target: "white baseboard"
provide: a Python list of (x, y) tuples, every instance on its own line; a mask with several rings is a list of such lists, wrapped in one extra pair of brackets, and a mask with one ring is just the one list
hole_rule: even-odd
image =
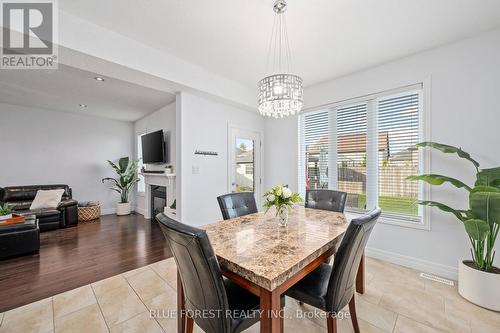
[(432, 274), (450, 279), (457, 280), (458, 278), (458, 267), (449, 266), (413, 257), (407, 256), (392, 252), (384, 250), (373, 248), (367, 247), (365, 250), (366, 256), (378, 259), (399, 265), (414, 269), (423, 272)]
[[(101, 208), (101, 216), (110, 215), (116, 214), (116, 208)], [(131, 209), (133, 212), (137, 212), (143, 215), (143, 213), (138, 209), (134, 206), (132, 206)]]
[(116, 214), (116, 208), (101, 208), (101, 216), (108, 215)]
[(137, 211), (137, 213), (142, 215), (143, 217), (145, 214), (145, 210), (141, 208), (137, 207), (135, 210), (136, 213)]

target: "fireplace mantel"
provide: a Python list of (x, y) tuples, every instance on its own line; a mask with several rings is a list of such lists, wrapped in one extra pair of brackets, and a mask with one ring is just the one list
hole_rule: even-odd
[(147, 220), (151, 218), (151, 186), (165, 186), (167, 190), (167, 207), (171, 205), (174, 201), (176, 192), (175, 185), (176, 174), (167, 174), (139, 173), (144, 177), (145, 181), (145, 199), (144, 216)]

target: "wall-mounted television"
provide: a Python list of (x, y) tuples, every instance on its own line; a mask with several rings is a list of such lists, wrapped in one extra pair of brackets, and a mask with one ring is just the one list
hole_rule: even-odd
[(158, 131), (143, 135), (141, 138), (142, 148), (142, 155), (143, 163), (145, 164), (166, 163), (165, 154), (165, 143), (163, 129)]

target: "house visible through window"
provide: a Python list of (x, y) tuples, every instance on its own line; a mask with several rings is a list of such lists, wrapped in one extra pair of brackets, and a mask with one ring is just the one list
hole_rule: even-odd
[(346, 207), (357, 209), (364, 209), (366, 205), (366, 178), (367, 156), (367, 107), (365, 103), (338, 108), (336, 113), (337, 157), (337, 168), (338, 190), (348, 193), (346, 203)]
[(328, 188), (328, 159), (329, 139), (328, 135), (329, 127), (329, 115), (327, 111), (311, 114), (307, 114), (303, 117), (304, 127), (304, 138), (303, 153), (305, 157), (305, 186), (309, 189), (323, 189)]
[(254, 141), (249, 139), (236, 138), (236, 163), (237, 167), (236, 174), (236, 192), (253, 192), (255, 187), (254, 172), (254, 165), (255, 161), (254, 150)]
[(414, 202), (423, 196), (422, 189), (417, 182), (405, 180), (410, 175), (418, 174), (422, 168), (423, 162), (416, 145), (422, 138), (421, 132), (422, 89), (420, 85), (406, 91), (380, 94), (341, 103), (324, 110), (303, 114), (300, 118), (300, 158), (299, 179), (302, 194), (308, 189), (336, 189), (348, 193), (346, 210), (362, 212), (380, 206), (385, 217), (414, 222), (422, 222), (422, 211)]
[(390, 96), (379, 100), (378, 105), (377, 119), (379, 135), (379, 143), (385, 137), (386, 145), (384, 152), (379, 155), (378, 163), (378, 172), (379, 194), (378, 201), (380, 206), (385, 208), (387, 212), (418, 216), (418, 207), (413, 203), (417, 200), (419, 187), (417, 182), (404, 180), (409, 176), (419, 174), (419, 153), (415, 146), (419, 141), (419, 105), (420, 101), (418, 92), (396, 96)]

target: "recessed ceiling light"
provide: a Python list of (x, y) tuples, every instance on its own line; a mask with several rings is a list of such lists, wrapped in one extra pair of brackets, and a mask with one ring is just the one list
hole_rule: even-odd
[(94, 78), (95, 80), (101, 82), (105, 81), (106, 80), (102, 77), (97, 76), (97, 77)]
[(78, 105), (82, 108), (87, 108), (87, 105), (85, 104), (80, 104)]

